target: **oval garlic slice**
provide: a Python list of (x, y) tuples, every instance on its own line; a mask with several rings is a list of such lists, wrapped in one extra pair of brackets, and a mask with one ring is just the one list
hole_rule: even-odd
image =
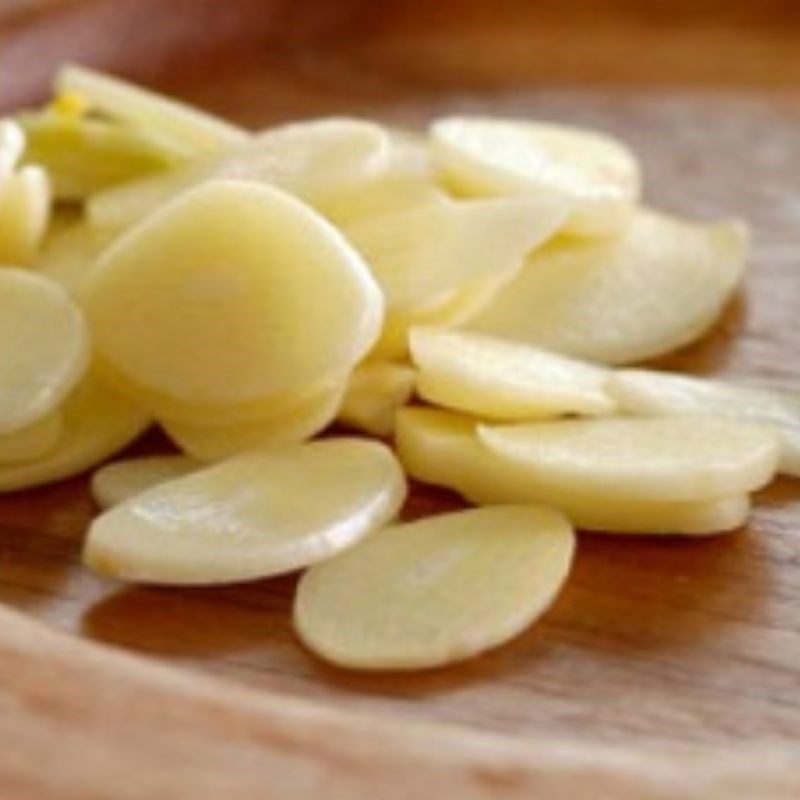
[(416, 328), (410, 332), (411, 355), (418, 370), (417, 391), (426, 400), (453, 409), (492, 419), (509, 420), (555, 417), (569, 414), (598, 415), (610, 413), (615, 405), (604, 388), (609, 373), (606, 369), (519, 343), (464, 331), (451, 331), (434, 328)]
[(34, 258), (44, 237), (50, 216), (51, 195), (50, 182), (46, 171), (39, 166), (27, 165), (0, 181), (0, 263), (17, 266), (28, 265)]
[(145, 491), (168, 481), (186, 476), (205, 466), (203, 462), (185, 456), (175, 455), (157, 455), (129, 459), (113, 462), (102, 467), (93, 474), (91, 481), (91, 492), (94, 499), (101, 508), (108, 509), (141, 494)]
[(391, 451), (379, 443), (350, 439), (332, 439), (300, 445), (250, 452), (146, 491), (98, 517), (90, 528), (84, 554), (85, 563), (99, 572), (133, 581), (169, 584), (214, 584), (248, 580), (290, 572), (329, 557), (350, 546), (395, 516), (405, 497), (405, 478)]
[(334, 227), (303, 203), (275, 188), (244, 182), (216, 181), (192, 189), (117, 240), (102, 256), (84, 283), (82, 297), (101, 365), (111, 377), (118, 374), (125, 386), (154, 411), (170, 417), (169, 400), (188, 406), (237, 405), (260, 402), (276, 391), (300, 389), (349, 370), (365, 354), (378, 335), (382, 319), (383, 299), (364, 262)]
[(76, 475), (112, 456), (136, 439), (150, 424), (149, 418), (126, 399), (107, 387), (95, 375), (89, 374), (76, 388), (61, 407), (62, 431), (56, 446), (35, 460), (0, 466), (0, 493), (46, 484)]
[(640, 415), (693, 415), (704, 414), (765, 424), (777, 431), (781, 442), (781, 455), (778, 469), (781, 473), (800, 477), (800, 398), (780, 391), (735, 384), (722, 381), (648, 370), (620, 370), (610, 376), (607, 388), (624, 412)]
[(501, 289), (484, 311), (468, 324), (470, 329), (487, 334), (523, 341), (533, 345), (601, 363), (625, 364), (664, 354), (685, 345), (701, 336), (713, 325), (741, 279), (747, 252), (747, 231), (739, 222), (725, 222), (709, 225), (690, 224), (647, 210), (638, 210), (626, 231), (618, 236), (599, 239), (557, 238), (533, 254), (519, 274)]
[(498, 456), (481, 443), (476, 434), (477, 421), (451, 413), (418, 407), (402, 409), (397, 416), (395, 444), (399, 459), (410, 476), (420, 481), (452, 489), (471, 502), (481, 505), (532, 503), (551, 505), (558, 508), (579, 528), (593, 531), (636, 534), (704, 535), (732, 530), (745, 524), (750, 508), (749, 498), (742, 494), (700, 501), (674, 502), (643, 501), (553, 488), (540, 482), (538, 472), (527, 465)]
[(69, 296), (59, 285), (33, 272), (4, 268), (0, 272), (0, 399), (0, 436), (29, 426), (55, 410), (84, 374), (89, 360), (89, 339), (82, 313)]
[(300, 580), (295, 601), (294, 622), (301, 639), (314, 653), (337, 665), (356, 669), (408, 670), (435, 667), (466, 659), (499, 645), (523, 631), (548, 609), (568, 576), (575, 544), (573, 531), (563, 515), (546, 508), (509, 506), (456, 512), (389, 527), (341, 555), (309, 570)]
[(526, 466), (535, 474), (540, 485), (564, 492), (589, 493), (610, 498), (662, 501), (701, 500), (753, 491), (762, 487), (775, 476), (778, 458), (778, 437), (772, 432), (756, 425), (713, 417), (626, 417), (586, 420), (569, 420), (498, 426), (479, 425), (477, 431), (482, 442), (498, 456)]
[(563, 199), (571, 212), (566, 228), (571, 232), (586, 234), (605, 234), (619, 230), (626, 225), (639, 198), (641, 187), (640, 169), (633, 153), (619, 141), (598, 132), (547, 123), (480, 117), (453, 117), (436, 120), (431, 129), (431, 151), (446, 180), (457, 192), (473, 196), (524, 195)]

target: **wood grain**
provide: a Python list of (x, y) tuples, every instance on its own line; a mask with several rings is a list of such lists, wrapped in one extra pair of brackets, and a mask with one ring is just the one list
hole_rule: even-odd
[[(757, 235), (747, 289), (708, 340), (662, 363), (696, 372), (739, 375), (797, 388), (800, 383), (800, 210), (796, 189), (800, 165), (800, 92), (791, 86), (800, 75), (796, 3), (680, 3), (588, 2), (440, 2), (329, 3), (234, 0), (213, 13), (211, 0), (117, 0), (71, 0), (56, 11), (34, 17), (22, 14), (0, 31), (0, 109), (40, 98), (53, 66), (66, 57), (114, 67), (253, 125), (323, 113), (362, 113), (413, 125), (452, 109), (547, 117), (596, 126), (626, 138), (643, 156), (650, 202), (701, 218), (735, 214), (751, 220)], [(800, 737), (800, 484), (786, 480), (765, 492), (748, 529), (720, 539), (679, 541), (583, 535), (573, 580), (545, 621), (506, 647), (461, 667), (410, 676), (358, 676), (327, 668), (301, 649), (289, 626), (292, 578), (214, 590), (162, 590), (124, 587), (96, 578), (78, 565), (81, 536), (94, 511), (82, 479), (0, 499), (0, 600), (67, 632), (282, 695), (296, 695), (346, 709), (462, 725), (520, 736), (559, 738), (589, 754), (598, 743), (672, 748), (681, 743), (727, 749), (751, 740), (795, 748)], [(445, 494), (418, 490), (408, 513), (442, 509), (457, 502)], [(91, 700), (87, 686), (82, 698), (89, 713), (120, 717), (119, 708)], [(43, 642), (57, 642), (78, 674), (78, 646), (38, 633)], [(160, 449), (164, 442), (153, 436), (139, 448)], [(10, 703), (17, 686), (11, 681), (4, 702)], [(210, 13), (219, 35), (208, 37)], [(506, 786), (492, 796), (517, 796)], [(142, 691), (154, 691), (141, 671)], [(14, 740), (6, 728), (0, 742)]]

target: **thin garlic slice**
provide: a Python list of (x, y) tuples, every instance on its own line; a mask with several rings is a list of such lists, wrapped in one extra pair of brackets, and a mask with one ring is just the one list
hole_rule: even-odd
[(446, 180), (459, 192), (472, 196), (522, 195), (563, 199), (568, 204), (570, 215), (567, 227), (572, 232), (584, 234), (605, 234), (619, 230), (626, 225), (639, 198), (641, 181), (639, 166), (633, 153), (621, 142), (599, 132), (548, 123), (480, 117), (452, 117), (436, 120), (431, 129), (432, 153)]
[(666, 353), (692, 342), (711, 328), (740, 281), (747, 253), (747, 231), (738, 221), (706, 225), (689, 224), (648, 210), (638, 210), (626, 231), (615, 238), (589, 239), (559, 237), (533, 254), (522, 271), (499, 291), (487, 308), (468, 325), (471, 330), (524, 342), (600, 363), (625, 364)]
[(637, 417), (558, 421), (499, 426), (480, 425), (477, 432), (481, 441), (498, 456), (529, 468), (542, 486), (564, 492), (589, 493), (610, 498), (655, 501), (703, 500), (749, 492), (763, 487), (775, 476), (780, 444), (775, 433), (757, 425), (715, 417), (694, 417)]
[(89, 339), (82, 313), (65, 291), (52, 281), (26, 270), (2, 269), (0, 273), (0, 399), (0, 435), (14, 432), (27, 427), (54, 411), (80, 380), (87, 368), (89, 357)]
[(417, 382), (418, 393), (429, 402), (490, 419), (509, 420), (555, 417), (569, 414), (600, 415), (613, 412), (614, 404), (604, 388), (609, 372), (603, 368), (519, 343), (473, 333), (432, 328), (416, 328), (411, 331), (410, 339), (412, 358), (419, 371)]
[(218, 460), (260, 447), (301, 443), (319, 433), (333, 421), (341, 404), (345, 387), (342, 379), (319, 389), (281, 398), (276, 397), (265, 416), (259, 419), (218, 424), (197, 424), (187, 421), (160, 419), (161, 425), (173, 442), (185, 452), (197, 459), (208, 461)]
[(37, 459), (23, 463), (0, 466), (0, 492), (7, 492), (46, 484), (77, 475), (114, 455), (136, 439), (150, 424), (149, 417), (123, 397), (111, 390), (91, 373), (79, 385), (67, 399), (61, 409), (63, 429), (56, 446)]
[(350, 377), (338, 416), (339, 421), (351, 428), (380, 437), (387, 437), (394, 431), (396, 412), (408, 402), (413, 393), (415, 385), (415, 371), (406, 365), (387, 362), (367, 362), (356, 368)]
[(139, 495), (148, 490), (171, 480), (184, 477), (198, 470), (204, 466), (203, 462), (185, 456), (175, 455), (158, 455), (140, 457), (113, 462), (102, 467), (93, 474), (91, 481), (91, 492), (94, 499), (101, 508), (108, 509)]
[(693, 415), (704, 414), (765, 424), (774, 429), (781, 438), (781, 451), (779, 471), (785, 474), (800, 477), (800, 397), (776, 390), (649, 370), (621, 370), (611, 375), (607, 387), (623, 411), (639, 415)]
[(405, 498), (405, 479), (391, 451), (379, 443), (350, 439), (332, 439), (300, 445), (250, 452), (146, 491), (98, 517), (90, 528), (83, 557), (88, 565), (101, 573), (135, 581), (170, 584), (216, 584), (254, 579), (290, 572), (335, 555), (381, 526), (394, 516)]
[(674, 502), (643, 501), (568, 490), (557, 490), (540, 482), (538, 473), (526, 465), (497, 456), (477, 439), (475, 421), (455, 414), (423, 408), (404, 408), (397, 414), (395, 441), (398, 456), (409, 475), (420, 481), (452, 489), (471, 502), (481, 505), (513, 503), (548, 504), (558, 508), (579, 528), (594, 531), (633, 534), (664, 534), (703, 535), (733, 530), (745, 524), (750, 508), (748, 496), (742, 494), (702, 501)]
[(347, 552), (306, 572), (298, 586), (293, 617), (298, 634), (309, 648), (324, 659), (341, 666), (369, 670), (409, 670), (441, 666), (466, 659), (501, 644), (520, 633), (548, 609), (568, 576), (575, 545), (573, 530), (563, 516), (546, 508), (509, 506), (457, 512), (387, 528)]
[(49, 178), (45, 170), (38, 166), (28, 165), (21, 168), (0, 181), (0, 263), (17, 266), (28, 265), (34, 258), (41, 244), (49, 221), (51, 195)]
[(0, 435), (0, 464), (10, 464), (33, 461), (42, 457), (55, 448), (59, 441), (62, 431), (62, 418), (60, 412), (55, 411), (16, 431)]
[(58, 92), (73, 94), (94, 110), (146, 131), (157, 131), (159, 136), (190, 157), (215, 153), (248, 140), (247, 132), (235, 125), (188, 105), (127, 82), (121, 79), (76, 65), (61, 68), (56, 80)]
[(383, 312), (382, 296), (362, 259), (330, 223), (295, 198), (275, 188), (244, 182), (214, 181), (189, 191), (111, 244), (84, 283), (82, 297), (101, 365), (112, 379), (117, 375), (130, 391), (158, 415), (171, 416), (169, 402), (191, 406), (231, 406), (264, 401), (274, 392), (299, 390), (350, 370), (367, 351), (378, 336)]

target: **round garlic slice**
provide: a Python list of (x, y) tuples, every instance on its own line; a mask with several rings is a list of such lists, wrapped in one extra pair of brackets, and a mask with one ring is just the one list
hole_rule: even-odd
[(702, 500), (753, 491), (766, 485), (776, 474), (780, 441), (775, 433), (761, 426), (714, 417), (634, 417), (560, 421), (498, 426), (479, 425), (478, 433), (480, 440), (499, 457), (527, 466), (535, 474), (540, 485), (562, 492), (589, 493), (608, 497), (656, 501)]
[(305, 444), (249, 452), (144, 492), (98, 517), (90, 528), (83, 557), (88, 565), (101, 573), (135, 581), (169, 584), (212, 584), (241, 581), (290, 572), (329, 557), (350, 546), (394, 517), (405, 498), (405, 478), (391, 451), (379, 443), (350, 439), (332, 439)]
[(383, 307), (382, 295), (361, 258), (333, 226), (304, 204), (280, 190), (251, 183), (216, 180), (189, 191), (117, 240), (105, 251), (83, 285), (82, 298), (102, 368), (157, 413), (170, 417), (169, 400), (189, 407), (232, 406), (261, 402), (274, 392), (298, 390), (349, 370), (367, 352), (379, 333)]
[(747, 231), (739, 222), (725, 222), (709, 225), (689, 224), (645, 209), (637, 212), (628, 228), (619, 236), (596, 239), (558, 237), (532, 255), (520, 273), (499, 291), (492, 301), (468, 326), (471, 330), (527, 343), (600, 363), (626, 364), (670, 352), (700, 337), (714, 324), (742, 277), (747, 251)]
[(27, 426), (11, 433), (0, 435), (0, 464), (10, 464), (32, 461), (42, 457), (55, 448), (60, 438), (62, 431), (62, 418), (59, 411), (55, 411), (39, 419)]
[(490, 419), (509, 420), (555, 417), (569, 414), (598, 415), (610, 413), (615, 405), (603, 387), (609, 374), (607, 369), (519, 343), (473, 333), (432, 328), (416, 328), (411, 331), (410, 339), (412, 358), (419, 371), (417, 382), (418, 393), (428, 401), (450, 408)]
[(129, 459), (113, 462), (102, 467), (93, 474), (91, 481), (91, 490), (93, 498), (101, 508), (108, 509), (141, 494), (145, 491), (168, 481), (183, 477), (196, 471), (204, 466), (203, 462), (185, 456), (175, 455), (157, 455)]
[(639, 198), (641, 189), (640, 169), (633, 153), (621, 142), (598, 132), (547, 123), (480, 117), (452, 117), (436, 120), (431, 129), (431, 146), (434, 159), (442, 171), (447, 182), (458, 192), (472, 196), (522, 195), (563, 199), (570, 211), (567, 229), (571, 232), (586, 234), (605, 234), (619, 230), (626, 225)]
[(463, 660), (499, 645), (523, 631), (549, 607), (568, 576), (575, 544), (573, 530), (561, 514), (545, 508), (511, 506), (473, 510), (442, 515), (385, 529), (344, 554), (310, 569), (301, 579), (295, 601), (294, 622), (301, 639), (316, 654), (337, 665), (357, 669), (408, 670), (435, 667)]
[(89, 339), (82, 313), (69, 296), (59, 285), (32, 272), (13, 269), (1, 269), (0, 275), (0, 435), (7, 434), (27, 427), (54, 411), (82, 377), (87, 367), (89, 356)]
[(420, 481), (452, 489), (479, 506), (513, 503), (547, 504), (560, 509), (576, 527), (593, 531), (632, 534), (703, 535), (733, 530), (744, 525), (750, 510), (748, 495), (739, 494), (707, 500), (679, 502), (644, 501), (626, 497), (616, 497), (582, 491), (556, 489), (539, 481), (539, 472), (525, 464), (497, 456), (477, 438), (475, 420), (446, 412), (417, 407), (402, 409), (397, 415), (395, 441), (398, 456), (409, 475)]

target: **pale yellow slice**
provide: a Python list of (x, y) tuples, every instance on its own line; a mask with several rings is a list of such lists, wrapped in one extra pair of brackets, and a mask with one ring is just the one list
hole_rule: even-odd
[(778, 435), (764, 427), (717, 417), (636, 417), (557, 421), (498, 426), (479, 425), (478, 433), (480, 440), (498, 456), (526, 466), (535, 473), (540, 484), (562, 492), (589, 493), (610, 498), (665, 502), (709, 499), (754, 491), (766, 485), (776, 474), (779, 451)]
[(330, 223), (295, 198), (275, 188), (243, 182), (214, 181), (191, 190), (118, 239), (104, 253), (85, 282), (82, 297), (101, 365), (109, 374), (117, 373), (149, 408), (160, 411), (159, 395), (190, 406), (237, 405), (259, 401), (273, 393), (316, 385), (353, 367), (372, 345), (381, 329), (383, 298), (362, 259)]
[(614, 410), (614, 404), (604, 388), (608, 375), (607, 369), (519, 343), (464, 331), (450, 331), (439, 328), (414, 328), (410, 335), (412, 358), (418, 370), (417, 391), (423, 398), (438, 405), (495, 420), (518, 420), (555, 417), (571, 414), (588, 415), (604, 415)]
[(353, 544), (392, 519), (405, 498), (405, 478), (391, 451), (379, 443), (352, 439), (334, 439), (247, 453), (144, 492), (100, 516), (90, 528), (84, 552), (84, 562), (99, 572), (134, 581), (171, 584), (216, 584), (254, 579), (289, 572), (330, 557)]
[(159, 137), (172, 143), (175, 148), (192, 157), (216, 153), (246, 141), (248, 133), (241, 128), (208, 113), (125, 81), (119, 78), (76, 65), (63, 67), (57, 76), (56, 87), (59, 92), (73, 94), (85, 101), (92, 110), (146, 131), (157, 132)]
[(87, 210), (90, 222), (95, 228), (117, 231), (125, 229), (177, 195), (196, 185), (215, 179), (236, 179), (277, 186), (310, 202), (332, 196), (338, 187), (356, 186), (381, 171), (387, 162), (389, 147), (388, 133), (381, 127), (372, 123), (355, 119), (331, 117), (284, 125), (261, 132), (245, 143), (217, 157), (202, 159), (187, 166), (99, 193), (89, 200)]
[(301, 443), (322, 431), (333, 421), (341, 404), (345, 386), (343, 380), (338, 380), (319, 389), (298, 394), (293, 398), (275, 398), (275, 402), (262, 418), (239, 422), (229, 422), (221, 424), (199, 424), (181, 420), (160, 419), (161, 425), (176, 445), (193, 457), (207, 461), (218, 460), (260, 447)]
[(12, 491), (50, 483), (76, 475), (94, 466), (117, 453), (134, 440), (149, 426), (149, 418), (138, 408), (106, 386), (91, 374), (82, 381), (62, 406), (62, 432), (56, 446), (38, 459), (18, 464), (0, 466), (0, 492)]
[(389, 312), (430, 308), (462, 287), (490, 277), (510, 279), (522, 266), (525, 256), (554, 233), (564, 220), (564, 206), (555, 199), (505, 198), (486, 200), (458, 201), (442, 197), (437, 200), (394, 213), (369, 216), (343, 227), (345, 235), (364, 256), (385, 294)]
[(101, 251), (108, 242), (85, 222), (80, 220), (56, 228), (49, 232), (43, 244), (41, 251), (32, 265), (36, 271), (59, 284), (73, 296), (79, 297), (84, 280), (94, 266)]
[(139, 177), (164, 170), (181, 162), (180, 154), (173, 152), (169, 145), (159, 138), (157, 130), (142, 130), (107, 120), (88, 117), (82, 114), (65, 114), (51, 108), (38, 113), (20, 115), (19, 120), (27, 135), (25, 161), (46, 167), (52, 181), (54, 197), (64, 201), (81, 201), (94, 193)]
[(640, 169), (634, 155), (623, 143), (599, 132), (548, 123), (481, 117), (452, 117), (436, 120), (431, 129), (431, 145), (433, 156), (448, 182), (459, 192), (473, 196), (522, 195), (562, 198), (571, 210), (567, 226), (570, 231), (583, 234), (605, 234), (619, 230), (626, 225), (639, 198), (641, 189)]
[(184, 456), (176, 455), (157, 455), (140, 457), (113, 462), (100, 468), (92, 475), (91, 490), (93, 498), (101, 508), (108, 509), (141, 494), (145, 491), (171, 480), (184, 477), (198, 470), (204, 466), (203, 462)]
[(612, 373), (607, 386), (608, 391), (617, 401), (623, 411), (639, 415), (692, 415), (705, 414), (766, 424), (777, 432), (781, 441), (781, 453), (779, 471), (785, 474), (800, 477), (800, 396), (772, 389), (766, 389), (715, 380), (648, 370), (623, 370)]
[(65, 291), (55, 283), (30, 271), (0, 268), (0, 435), (20, 430), (53, 412), (76, 385), (86, 370), (89, 358), (89, 337), (82, 313)]
[(741, 280), (748, 248), (746, 230), (739, 222), (724, 222), (708, 225), (688, 224), (648, 210), (639, 210), (623, 235), (601, 239), (558, 238), (533, 254), (522, 271), (500, 290), (488, 307), (468, 326), (476, 331), (520, 341), (589, 360), (614, 364), (630, 363), (669, 352), (695, 340), (710, 329)]
[(508, 641), (537, 620), (552, 603), (568, 576), (575, 546), (574, 533), (563, 515), (546, 508), (508, 506), (451, 513), (387, 528), (347, 552), (306, 572), (299, 583), (294, 608), (294, 625), (303, 642), (315, 653), (338, 666), (368, 670), (407, 670), (437, 667), (464, 660)]
[(14, 172), (23, 154), (26, 144), (25, 134), (17, 121), (9, 119), (0, 119), (0, 190), (10, 174)]
[(44, 236), (50, 215), (51, 190), (48, 175), (40, 166), (23, 166), (0, 182), (0, 264), (20, 266), (29, 264), (35, 256)]
[(387, 362), (367, 362), (356, 368), (350, 377), (338, 415), (339, 421), (351, 428), (379, 437), (387, 437), (394, 431), (396, 412), (408, 402), (414, 392), (415, 382), (415, 371), (406, 365)]
[(60, 438), (62, 431), (62, 421), (61, 414), (57, 411), (46, 415), (25, 427), (10, 433), (0, 435), (0, 464), (11, 464), (31, 461), (42, 457), (55, 448)]
[(671, 502), (652, 502), (572, 491), (556, 490), (540, 483), (537, 472), (526, 465), (498, 456), (481, 443), (475, 432), (476, 421), (451, 413), (423, 408), (404, 408), (397, 414), (395, 442), (398, 456), (409, 475), (417, 480), (452, 489), (471, 502), (481, 505), (512, 503), (549, 504), (562, 510), (576, 526), (587, 530), (634, 534), (678, 534), (695, 535), (717, 533), (738, 528), (746, 521), (750, 508), (748, 496), (741, 494), (707, 501)]

